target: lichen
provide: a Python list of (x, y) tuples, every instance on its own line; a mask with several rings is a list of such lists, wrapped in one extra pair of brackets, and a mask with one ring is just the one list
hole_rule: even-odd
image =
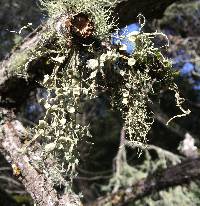
[(18, 53), (11, 57), (13, 58), (10, 60), (10, 64), (9, 67), (12, 74), (14, 75), (18, 74), (16, 75), (23, 75), (25, 74), (24, 69), (28, 59), (30, 58), (30, 54), (26, 51), (23, 52), (22, 51), (19, 55)]
[[(50, 18), (48, 22), (49, 27), (44, 34), (44, 39), (41, 39), (41, 45), (32, 51), (32, 60), (45, 56), (45, 60), (42, 69), (45, 67), (49, 68), (49, 61), (53, 66), (52, 72), (48, 71), (49, 74), (41, 73), (42, 78), (38, 82), (47, 89), (48, 95), (40, 101), (43, 104), (46, 111), (43, 119), (40, 120), (38, 125), (33, 128), (31, 133), (32, 137), (31, 141), (25, 145), (25, 148), (38, 141), (42, 149), (40, 162), (40, 166), (46, 175), (51, 178), (55, 185), (63, 184), (63, 177), (71, 183), (76, 173), (76, 167), (79, 161), (79, 153), (78, 142), (84, 142), (85, 137), (90, 136), (90, 119), (85, 109), (85, 105), (103, 94), (107, 97), (110, 110), (120, 112), (127, 141), (147, 143), (146, 136), (150, 129), (153, 122), (153, 117), (152, 113), (148, 111), (148, 104), (151, 100), (151, 96), (158, 96), (159, 92), (162, 88), (174, 89), (177, 94), (176, 86), (174, 82), (175, 74), (171, 69), (171, 64), (154, 45), (152, 39), (158, 35), (164, 35), (159, 33), (149, 34), (141, 31), (134, 35), (130, 36), (130, 40), (137, 46), (133, 54), (129, 55), (120, 52), (119, 47), (111, 45), (108, 38), (111, 37), (110, 30), (113, 26), (113, 22), (108, 21), (110, 12), (106, 6), (110, 6), (108, 1), (90, 1), (86, 0), (82, 1), (61, 1), (40, 1), (48, 12)], [(80, 30), (76, 29), (79, 33), (74, 32), (72, 23), (77, 16), (88, 23), (94, 22), (94, 28), (95, 32), (92, 36), (93, 29), (84, 37), (80, 35)], [(57, 29), (57, 23), (63, 23), (64, 17), (64, 34)], [(49, 158), (52, 163), (51, 168), (46, 168), (44, 161)], [(84, 44), (86, 38), (92, 38), (92, 44)], [(29, 72), (33, 61), (29, 61), (26, 65)], [(33, 71), (37, 73), (39, 69), (36, 65)]]
[(156, 206), (161, 205), (165, 206), (172, 205), (181, 205), (185, 206), (190, 205), (194, 206), (199, 205), (199, 200), (200, 202), (198, 188), (197, 183), (193, 182), (188, 186), (177, 186), (173, 188), (169, 188), (169, 189), (165, 191), (161, 191), (158, 193), (152, 195), (141, 200), (136, 201), (134, 204), (134, 205), (139, 206), (145, 205), (152, 206)]
[(92, 1), (88, 0), (76, 0), (78, 1), (71, 0), (65, 1), (67, 0), (62, 0), (58, 1), (54, 0), (51, 1), (47, 0), (40, 0), (42, 6), (48, 13), (52, 21), (51, 23), (55, 22), (61, 15), (75, 15), (81, 13), (87, 14), (95, 24), (96, 35), (101, 39), (107, 37), (110, 31), (113, 27), (115, 25), (115, 21), (110, 21), (111, 12), (109, 8), (114, 5), (115, 2), (114, 2), (107, 0), (102, 1), (100, 0), (96, 0)]

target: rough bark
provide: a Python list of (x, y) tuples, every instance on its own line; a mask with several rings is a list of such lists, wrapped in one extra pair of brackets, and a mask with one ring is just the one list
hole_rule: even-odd
[(173, 186), (185, 184), (190, 182), (191, 180), (200, 179), (200, 158), (195, 158), (197, 159), (189, 159), (177, 165), (168, 168), (159, 172), (153, 174), (146, 178), (141, 180), (135, 184), (130, 187), (125, 188), (121, 189), (115, 193), (106, 195), (105, 197), (102, 197), (93, 203), (92, 203), (87, 206), (101, 206), (105, 205), (109, 203), (114, 206), (120, 206), (125, 205), (131, 201), (134, 201), (150, 194), (153, 192), (159, 191), (167, 188)]
[(1, 109), (0, 113), (7, 117), (5, 121), (0, 127), (0, 148), (8, 162), (13, 166), (15, 175), (17, 175), (19, 179), (25, 187), (27, 191), (32, 197), (36, 205), (41, 206), (64, 206), (68, 205), (73, 206), (78, 206), (82, 204), (79, 199), (75, 194), (71, 193), (66, 193), (62, 195), (57, 192), (54, 187), (51, 180), (47, 177), (41, 172), (36, 169), (31, 163), (31, 159), (28, 155), (23, 153), (21, 149), (22, 149), (22, 145), (20, 140), (19, 129), (19, 122), (17, 123), (12, 113), (3, 109)]

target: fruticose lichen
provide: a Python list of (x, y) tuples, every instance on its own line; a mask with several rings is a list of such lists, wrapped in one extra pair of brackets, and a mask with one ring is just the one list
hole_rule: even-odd
[(50, 1), (46, 0), (40, 0), (41, 4), (48, 13), (50, 17), (53, 21), (64, 15), (75, 15), (81, 13), (88, 15), (91, 20), (91, 21), (95, 23), (95, 35), (102, 39), (103, 38), (107, 37), (107, 36), (115, 23), (110, 21), (110, 13), (111, 15), (110, 7), (114, 5), (115, 1), (102, 0), (96, 0), (92, 1), (88, 0), (76, 0), (78, 1), (70, 0), (62, 0), (58, 1), (54, 0)]
[[(76, 167), (78, 163), (78, 156), (79, 152), (77, 146), (80, 141), (84, 141), (84, 137), (90, 136), (90, 122), (84, 109), (86, 104), (95, 98), (103, 94), (107, 95), (110, 110), (120, 112), (127, 140), (138, 142), (146, 142), (146, 136), (150, 129), (153, 121), (152, 113), (148, 110), (148, 103), (151, 102), (151, 97), (157, 95), (161, 89), (173, 89), (177, 92), (174, 82), (175, 73), (171, 69), (171, 64), (154, 45), (152, 39), (159, 33), (148, 34), (141, 31), (129, 37), (136, 46), (135, 50), (131, 56), (121, 51), (118, 46), (112, 46), (109, 39), (111, 35), (110, 30), (113, 26), (113, 22), (109, 22), (111, 12), (107, 9), (110, 5), (109, 1), (102, 1), (98, 0), (92, 1), (87, 0), (75, 1), (69, 1), (61, 0), (59, 1), (40, 1), (48, 12), (50, 19), (48, 22), (49, 28), (44, 34), (44, 39), (41, 40), (42, 44), (34, 50), (32, 59), (26, 65), (29, 78), (32, 78), (40, 83), (42, 87), (47, 89), (47, 97), (40, 100), (45, 109), (45, 113), (44, 118), (39, 121), (39, 124), (32, 129), (32, 140), (24, 147), (28, 148), (28, 146), (36, 141), (40, 144), (42, 149), (40, 162), (40, 166), (47, 176), (51, 176), (53, 182), (59, 186), (59, 178), (62, 177), (71, 181), (76, 173)], [(43, 67), (41, 67), (40, 75), (43, 78), (37, 78), (38, 66), (31, 70), (31, 66), (35, 60), (42, 57), (45, 59)], [(48, 170), (42, 161), (48, 158), (52, 159), (52, 167)], [(50, 64), (53, 70), (48, 69)]]

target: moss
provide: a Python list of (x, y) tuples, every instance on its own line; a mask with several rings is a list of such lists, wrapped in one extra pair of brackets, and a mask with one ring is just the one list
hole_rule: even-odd
[(18, 53), (11, 57), (9, 68), (12, 74), (13, 72), (14, 76), (15, 74), (20, 75), (24, 75), (26, 74), (25, 70), (25, 66), (27, 62), (30, 57), (30, 54), (29, 53), (25, 51), (25, 52)]
[(21, 205), (25, 205), (28, 206), (33, 204), (31, 204), (32, 200), (31, 197), (28, 195), (14, 195), (13, 197), (18, 204), (19, 206)]

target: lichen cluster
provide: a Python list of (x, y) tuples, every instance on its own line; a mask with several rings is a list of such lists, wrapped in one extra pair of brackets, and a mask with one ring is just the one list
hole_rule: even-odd
[[(111, 110), (120, 112), (123, 120), (127, 140), (138, 142), (146, 142), (146, 136), (151, 127), (153, 120), (151, 113), (147, 109), (147, 102), (151, 100), (149, 95), (155, 93), (153, 89), (155, 82), (161, 87), (162, 85), (170, 87), (172, 83), (173, 73), (169, 72), (170, 68), (166, 61), (154, 46), (147, 34), (141, 33), (134, 37), (136, 45), (136, 50), (132, 56), (125, 56), (119, 53), (113, 48), (99, 52), (95, 52), (92, 47), (85, 51), (84, 55), (80, 52), (72, 48), (66, 53), (53, 59), (56, 65), (51, 75), (45, 75), (43, 86), (48, 89), (48, 94), (47, 98), (42, 100), (46, 111), (44, 119), (39, 121), (39, 125), (34, 128), (35, 134), (32, 141), (37, 139), (41, 141), (42, 147), (44, 150), (43, 156), (53, 155), (62, 166), (62, 172), (67, 172), (72, 179), (75, 172), (75, 168), (78, 163), (78, 150), (77, 146), (79, 141), (84, 141), (84, 137), (89, 135), (89, 122), (86, 111), (84, 111), (84, 106), (93, 99), (102, 94), (106, 94)], [(159, 78), (153, 77), (154, 72), (160, 75)], [(156, 68), (154, 61), (158, 61), (159, 68)], [(161, 70), (153, 72), (152, 68)], [(59, 172), (59, 169), (54, 170)]]
[[(81, 78), (78, 73), (77, 68), (75, 64), (76, 62), (74, 54), (72, 54), (71, 64), (67, 65), (59, 71), (57, 70), (59, 66), (55, 67), (55, 68), (51, 76), (46, 75), (43, 83), (44, 87), (48, 88), (48, 95), (46, 100), (42, 99), (44, 106), (46, 110), (46, 113), (43, 119), (39, 121), (39, 125), (35, 129), (37, 135), (32, 138), (42, 138), (44, 149), (44, 156), (53, 153), (53, 154), (61, 165), (66, 169), (69, 175), (75, 171), (75, 167), (78, 162), (76, 150), (73, 148), (77, 146), (77, 142), (85, 135), (87, 134), (86, 126), (81, 126), (78, 122), (77, 115), (81, 101), (80, 97), (82, 93), (81, 82)], [(58, 65), (61, 63), (58, 61)]]
[[(27, 146), (35, 141), (40, 142), (42, 149), (42, 157), (44, 160), (48, 158), (57, 160), (55, 165), (48, 170), (43, 165), (43, 170), (47, 176), (51, 176), (55, 177), (55, 184), (59, 183), (58, 177), (68, 175), (68, 180), (71, 181), (76, 173), (76, 167), (78, 163), (79, 155), (78, 143), (86, 141), (83, 137), (90, 136), (90, 120), (84, 106), (103, 94), (107, 97), (110, 110), (120, 112), (127, 140), (134, 142), (146, 142), (146, 136), (150, 129), (153, 121), (152, 114), (148, 109), (148, 102), (151, 102), (151, 97), (157, 95), (162, 88), (169, 89), (176, 88), (173, 80), (175, 75), (172, 71), (170, 62), (164, 58), (159, 49), (155, 47), (152, 39), (158, 35), (163, 35), (158, 33), (152, 34), (144, 33), (141, 31), (137, 34), (130, 36), (130, 40), (136, 45), (134, 53), (130, 55), (121, 52), (118, 46), (112, 46), (109, 39), (111, 35), (110, 30), (113, 26), (113, 22), (108, 21), (110, 12), (105, 8), (112, 5), (107, 1), (90, 1), (86, 0), (82, 1), (40, 1), (45, 7), (49, 14), (52, 25), (49, 29), (50, 36), (45, 32), (44, 44), (35, 50), (35, 56), (26, 65), (28, 69), (34, 60), (43, 57), (44, 68), (49, 68), (49, 65), (53, 66), (52, 73), (49, 69), (46, 75), (44, 70), (40, 72), (37, 65), (28, 78), (35, 78), (42, 86), (46, 88), (48, 93), (47, 97), (41, 100), (41, 104), (43, 104), (46, 111), (44, 117), (32, 131), (33, 136), (31, 141)], [(94, 22), (95, 32), (91, 37), (93, 42), (90, 44), (81, 43), (79, 36), (75, 35), (66, 26), (67, 35), (59, 32), (56, 26), (56, 21), (60, 21), (64, 14), (65, 24), (71, 25), (74, 19), (79, 13), (85, 14), (89, 21)], [(44, 77), (42, 81), (33, 75), (34, 72), (39, 72)], [(71, 13), (72, 17), (68, 18)]]
[(91, 1), (89, 0), (76, 0), (78, 1), (70, 0), (58, 0), (60, 1), (54, 0), (51, 1), (47, 0), (40, 0), (42, 7), (47, 11), (52, 23), (56, 21), (60, 16), (67, 15), (72, 15), (72, 16), (80, 13), (87, 14), (94, 23), (95, 21), (95, 34), (101, 39), (106, 38), (109, 33), (109, 32), (113, 27), (114, 26), (116, 21), (114, 20), (110, 21), (111, 12), (110, 8), (115, 4), (115, 1), (103, 0), (104, 1), (98, 0)]

